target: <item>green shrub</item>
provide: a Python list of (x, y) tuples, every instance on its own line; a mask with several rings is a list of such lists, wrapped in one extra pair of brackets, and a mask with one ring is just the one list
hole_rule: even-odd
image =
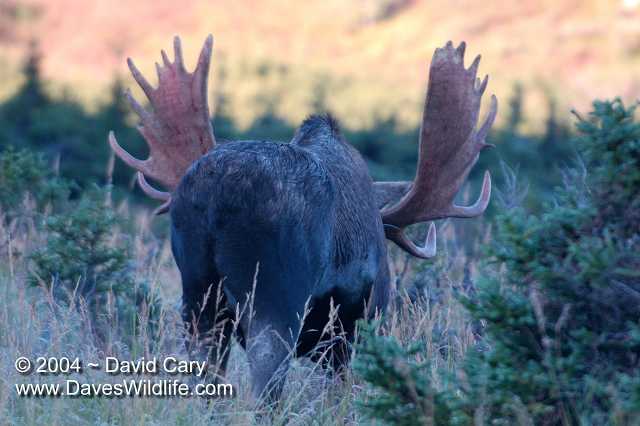
[(424, 349), (421, 342), (414, 342), (409, 348), (405, 348), (392, 337), (375, 334), (380, 323), (365, 324), (361, 322), (361, 341), (358, 346), (358, 356), (354, 361), (352, 369), (374, 388), (360, 397), (358, 405), (365, 415), (373, 419), (381, 420), (393, 425), (450, 424), (451, 412), (444, 402), (444, 396), (433, 389), (430, 378), (430, 370), (428, 362), (419, 362), (415, 356)]
[(126, 337), (136, 333), (141, 310), (145, 310), (152, 322), (159, 312), (158, 296), (153, 294), (146, 285), (135, 282), (132, 269), (130, 244), (118, 231), (121, 221), (115, 211), (106, 203), (107, 190), (96, 187), (86, 192), (78, 202), (73, 204), (67, 211), (49, 216), (43, 225), (47, 236), (45, 245), (31, 255), (32, 264), (31, 283), (48, 287), (58, 301), (80, 308), (85, 303), (96, 326), (96, 337), (104, 342), (106, 335), (115, 324)]
[[(640, 123), (634, 121), (634, 108), (625, 108), (620, 99), (610, 102), (596, 102), (588, 120), (579, 118), (576, 144), (581, 157), (576, 168), (565, 171), (564, 184), (539, 216), (531, 215), (521, 207), (506, 208), (497, 218), (488, 255), (490, 259), (474, 297), (463, 301), (473, 321), (481, 321), (485, 325), (476, 349), (467, 352), (462, 373), (452, 388), (434, 392), (428, 388), (428, 364), (410, 364), (414, 349), (404, 351), (391, 341), (369, 336), (369, 342), (360, 344), (360, 363), (356, 370), (373, 386), (383, 390), (365, 409), (392, 424), (425, 424), (424, 415), (418, 408), (428, 400), (435, 401), (433, 411), (451, 414), (435, 424), (520, 424), (555, 425), (596, 424), (638, 424), (640, 415)], [(423, 401), (417, 401), (408, 411), (404, 388), (415, 382)], [(407, 373), (404, 377), (392, 374), (400, 364)], [(407, 417), (383, 414), (407, 413)]]
[(48, 203), (65, 200), (68, 196), (71, 187), (70, 183), (57, 177), (41, 155), (26, 149), (18, 150), (9, 146), (5, 151), (0, 152), (0, 206), (4, 212), (17, 212), (24, 198), (28, 194), (34, 197), (37, 203), (41, 206)]
[(613, 415), (629, 420), (640, 413), (640, 401), (631, 389), (637, 387), (640, 347), (640, 229), (640, 124), (634, 121), (634, 108), (625, 108), (620, 99), (612, 102), (596, 102), (589, 120), (580, 119), (577, 126), (581, 135), (576, 142), (582, 159), (578, 167), (565, 173), (565, 185), (557, 191), (554, 202), (547, 205), (545, 213), (538, 217), (529, 215), (521, 207), (506, 211), (498, 219), (490, 256), (502, 272), (482, 281), (477, 301), (466, 304), (473, 318), (486, 321), (486, 335), (491, 349), (480, 356), (467, 370), (477, 382), (475, 388), (486, 395), (486, 410), (492, 418), (513, 421), (516, 415), (510, 407), (516, 400), (537, 424), (601, 424), (615, 422)]
[(113, 288), (124, 288), (132, 285), (132, 280), (127, 271), (127, 264), (129, 256), (129, 248), (123, 244), (110, 244), (109, 240), (119, 224), (119, 218), (112, 209), (105, 205), (105, 191), (94, 189), (83, 196), (74, 207), (61, 214), (54, 214), (47, 218), (44, 225), (48, 235), (46, 246), (31, 255), (36, 267), (35, 274), (46, 280), (52, 277), (55, 286), (71, 291), (77, 290), (78, 294), (86, 298), (95, 293), (100, 293)]

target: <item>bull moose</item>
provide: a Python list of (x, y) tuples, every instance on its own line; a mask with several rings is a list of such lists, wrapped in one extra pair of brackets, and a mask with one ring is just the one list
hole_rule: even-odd
[[(319, 346), (337, 337), (329, 323), (340, 325), (342, 339), (323, 353), (330, 360), (329, 367), (340, 369), (348, 362), (357, 320), (386, 310), (390, 291), (386, 238), (410, 254), (423, 259), (436, 256), (436, 229), (432, 221), (423, 247), (415, 244), (404, 232), (409, 225), (450, 217), (469, 218), (481, 215), (490, 203), (491, 176), (485, 172), (480, 196), (472, 206), (458, 206), (453, 200), (478, 158), (497, 113), (497, 99), (493, 95), (485, 122), (477, 129), (481, 98), (489, 80), (476, 78), (480, 57), (464, 68), (465, 42), (436, 49), (431, 63), (428, 87), (420, 131), (417, 171), (413, 182), (374, 182), (361, 155), (344, 138), (335, 119), (328, 115), (306, 118), (289, 143), (261, 141), (222, 141), (215, 138), (207, 102), (207, 84), (213, 41), (212, 35), (206, 39), (193, 74), (185, 69), (179, 37), (174, 38), (174, 62), (162, 51), (163, 65), (156, 64), (159, 83), (154, 89), (129, 58), (128, 68), (150, 102), (150, 110), (141, 106), (128, 91), (124, 94), (141, 120), (139, 129), (151, 152), (145, 161), (134, 158), (119, 145), (112, 131), (107, 139), (118, 158), (137, 171), (138, 186), (150, 197), (163, 201), (156, 214), (171, 212), (171, 250), (181, 274), (183, 293), (183, 316), (190, 338), (208, 336), (207, 344), (194, 355), (205, 356), (220, 369), (215, 374), (224, 374), (230, 340), (234, 335), (247, 352), (254, 397), (277, 398), (281, 390), (290, 355), (317, 357)], [(160, 191), (147, 182), (150, 177), (168, 190)], [(251, 307), (239, 316), (237, 307), (250, 301)]]

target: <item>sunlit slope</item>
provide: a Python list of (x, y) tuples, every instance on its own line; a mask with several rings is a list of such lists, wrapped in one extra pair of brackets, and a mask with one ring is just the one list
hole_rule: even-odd
[[(330, 80), (326, 96), (327, 105), (349, 126), (364, 127), (375, 117), (397, 114), (402, 124), (414, 124), (418, 121), (429, 61), (434, 49), (448, 40), (466, 40), (469, 46), (467, 60), (482, 52), (481, 72), (491, 74), (490, 88), (505, 102), (517, 81), (524, 84), (526, 97), (525, 114), (540, 125), (548, 109), (547, 95), (554, 94), (561, 113), (571, 107), (584, 109), (592, 98), (620, 95), (628, 99), (640, 98), (640, 10), (630, 0), (622, 1), (409, 1), (387, 17), (375, 16), (376, 5), (390, 2), (364, 0), (349, 2), (335, 0), (295, 2), (281, 0), (217, 2), (198, 0), (176, 2), (168, 0), (141, 0), (134, 2), (118, 0), (87, 2), (83, 0), (33, 0), (27, 3), (38, 8), (37, 18), (19, 27), (19, 40), (38, 37), (44, 56), (44, 70), (52, 82), (76, 87), (80, 97), (90, 102), (99, 99), (116, 72), (126, 73), (125, 56), (134, 57), (142, 70), (153, 77), (153, 62), (159, 59), (159, 49), (171, 47), (171, 36), (182, 34), (187, 59), (192, 64), (206, 34), (214, 33), (217, 61), (214, 70), (219, 71), (220, 63), (226, 64), (226, 89), (234, 116), (247, 123), (256, 116), (255, 96), (277, 85), (279, 96), (275, 110), (286, 119), (296, 121), (308, 112), (317, 82), (323, 78)], [(262, 63), (287, 65), (287, 71), (269, 79), (257, 81), (242, 69)], [(24, 50), (14, 43), (1, 48), (11, 64), (15, 64)]]

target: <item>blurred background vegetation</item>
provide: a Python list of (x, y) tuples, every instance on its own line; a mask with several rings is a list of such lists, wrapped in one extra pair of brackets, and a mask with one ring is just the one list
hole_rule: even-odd
[[(136, 121), (121, 94), (127, 86), (137, 90), (127, 73), (124, 56), (132, 56), (145, 74), (153, 76), (152, 66), (160, 49), (169, 47), (173, 33), (182, 35), (187, 61), (192, 63), (206, 33), (214, 33), (216, 40), (210, 99), (215, 113), (214, 123), (217, 137), (228, 139), (260, 139), (289, 140), (299, 122), (309, 113), (331, 111), (342, 123), (349, 141), (365, 155), (375, 179), (405, 179), (413, 176), (417, 151), (417, 133), (429, 63), (434, 48), (449, 40), (466, 40), (469, 46), (467, 60), (480, 51), (484, 56), (480, 71), (491, 75), (489, 87), (501, 99), (498, 125), (490, 139), (498, 148), (484, 155), (471, 180), (475, 180), (485, 167), (496, 171), (500, 160), (520, 169), (531, 185), (527, 202), (533, 209), (560, 179), (559, 168), (575, 154), (569, 142), (569, 108), (587, 108), (591, 98), (618, 96), (632, 99), (640, 94), (640, 76), (626, 71), (640, 65), (640, 40), (639, 11), (633, 1), (519, 2), (517, 7), (493, 8), (473, 1), (425, 2), (414, 0), (373, 0), (312, 2), (296, 5), (280, 1), (219, 3), (192, 0), (176, 11), (169, 1), (140, 2), (130, 5), (72, 0), (2, 0), (0, 8), (0, 148), (27, 148), (43, 154), (61, 175), (83, 187), (92, 182), (104, 182), (109, 153), (105, 135), (112, 129), (132, 153), (144, 158), (146, 147), (134, 128)], [(118, 161), (113, 174), (116, 198), (132, 188), (132, 172)]]

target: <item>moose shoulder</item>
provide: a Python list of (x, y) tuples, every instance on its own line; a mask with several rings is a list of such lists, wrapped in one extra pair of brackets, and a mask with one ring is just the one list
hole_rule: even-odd
[[(335, 120), (328, 115), (308, 117), (289, 143), (246, 141), (216, 143), (207, 106), (207, 81), (212, 45), (211, 35), (206, 41), (193, 74), (185, 71), (179, 38), (174, 39), (174, 63), (162, 52), (164, 65), (158, 67), (159, 87), (152, 87), (129, 59), (130, 70), (150, 101), (151, 111), (143, 109), (128, 92), (129, 101), (141, 119), (140, 130), (150, 147), (150, 157), (143, 161), (131, 157), (110, 133), (110, 146), (123, 161), (138, 171), (138, 183), (147, 194), (164, 202), (155, 212), (171, 214), (172, 251), (182, 277), (183, 295), (183, 317), (190, 335), (188, 347), (193, 356), (207, 359), (219, 369), (213, 374), (224, 375), (230, 339), (235, 335), (247, 352), (255, 397), (278, 398), (290, 355), (316, 357), (337, 370), (348, 362), (357, 319), (385, 310), (390, 289), (385, 239), (390, 239), (411, 254), (423, 258), (435, 256), (435, 226), (431, 224), (424, 247), (417, 246), (403, 234), (408, 225), (448, 217), (473, 217), (482, 214), (489, 202), (492, 181), (486, 172), (480, 197), (473, 206), (457, 206), (452, 202), (483, 148), (488, 146), (484, 141), (497, 112), (497, 102), (494, 96), (485, 122), (477, 129), (480, 101), (488, 81), (476, 79), (479, 57), (466, 69), (463, 64), (464, 42), (457, 49), (450, 43), (434, 52), (420, 135), (418, 168), (413, 182), (373, 182), (361, 155), (344, 139)], [(151, 187), (145, 177), (153, 178), (167, 188), (166, 192)]]

